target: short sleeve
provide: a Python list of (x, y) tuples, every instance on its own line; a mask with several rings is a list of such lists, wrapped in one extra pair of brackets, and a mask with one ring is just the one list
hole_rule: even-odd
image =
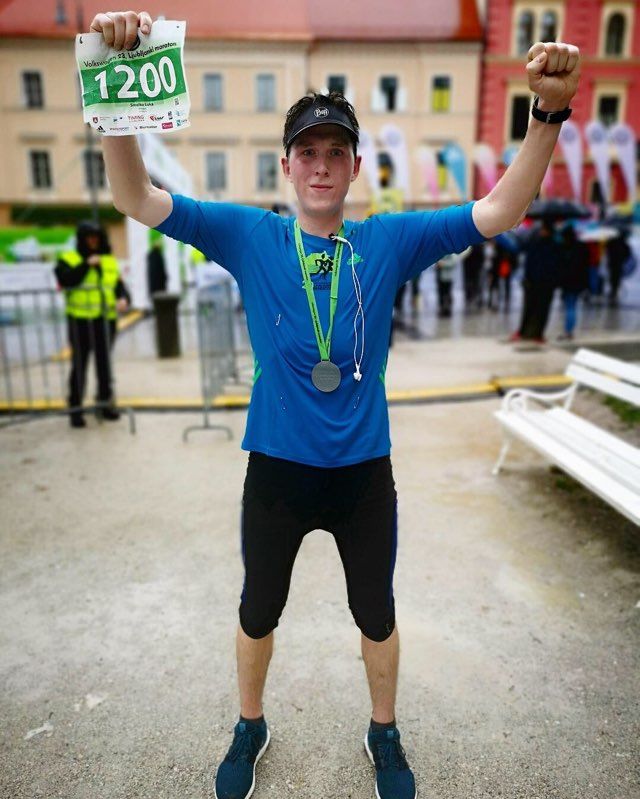
[(173, 205), (172, 212), (156, 229), (167, 236), (191, 245), (203, 252), (206, 257), (224, 267), (240, 282), (241, 277), (240, 273), (244, 243), (255, 227), (269, 212), (258, 208), (226, 203), (204, 202), (176, 194), (172, 195)]
[(397, 254), (399, 265), (399, 285), (417, 276), (426, 268), (448, 254), (461, 252), (471, 245), (485, 241), (485, 237), (479, 232), (472, 218), (472, 211), (474, 202), (459, 206), (452, 206), (435, 211), (408, 212), (404, 213), (382, 215), (377, 218), (387, 233), (389, 244)]

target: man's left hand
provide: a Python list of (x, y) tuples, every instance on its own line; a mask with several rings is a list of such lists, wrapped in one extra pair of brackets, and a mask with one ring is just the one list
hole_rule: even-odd
[(116, 308), (119, 313), (124, 313), (128, 310), (129, 306), (126, 298), (122, 297), (116, 301)]
[(580, 57), (579, 50), (576, 46), (564, 43), (556, 42), (547, 43), (537, 42), (529, 49), (527, 68), (529, 87), (540, 99), (538, 105), (541, 111), (550, 112), (561, 111), (568, 107), (577, 90), (580, 72)]

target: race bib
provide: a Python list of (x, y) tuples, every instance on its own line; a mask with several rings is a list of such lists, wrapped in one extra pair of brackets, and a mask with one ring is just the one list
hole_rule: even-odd
[(84, 120), (102, 135), (129, 135), (141, 132), (163, 132), (189, 126), (190, 103), (183, 61), (185, 22), (163, 21), (154, 22), (149, 36), (139, 32), (132, 50), (117, 51), (108, 47), (101, 33), (77, 34), (75, 50), (81, 85)]

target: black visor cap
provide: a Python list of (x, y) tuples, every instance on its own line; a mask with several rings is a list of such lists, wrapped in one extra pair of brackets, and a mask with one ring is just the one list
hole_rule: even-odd
[(359, 138), (349, 118), (346, 114), (331, 103), (321, 102), (315, 102), (299, 116), (286, 142), (285, 149), (288, 152), (295, 138), (306, 130), (319, 125), (330, 124), (337, 125), (344, 128), (349, 132), (351, 140), (357, 145)]

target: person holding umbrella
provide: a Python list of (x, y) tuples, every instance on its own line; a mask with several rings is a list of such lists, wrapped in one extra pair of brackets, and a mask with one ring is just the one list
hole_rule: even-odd
[[(276, 628), (286, 603), (295, 558), (305, 535), (318, 527), (332, 532), (344, 568), (350, 609), (358, 628), (371, 701), (371, 715), (363, 745), (375, 768), (375, 791), (378, 799), (416, 799), (416, 783), (400, 740), (396, 718), (399, 636), (396, 623), (393, 582), (397, 545), (397, 513), (384, 378), (396, 289), (446, 255), (514, 227), (537, 192), (579, 82), (578, 48), (561, 43), (536, 43), (529, 52), (526, 71), (531, 89), (538, 95), (529, 130), (518, 155), (489, 195), (474, 203), (434, 211), (375, 215), (362, 222), (345, 219), (345, 197), (360, 171), (359, 126), (354, 108), (340, 93), (301, 96), (284, 119), (282, 173), (297, 195), (298, 218), (285, 219), (262, 209), (231, 204), (200, 202), (155, 188), (146, 172), (135, 137), (103, 137), (103, 150), (115, 207), (144, 224), (195, 246), (234, 275), (242, 293), (257, 365), (243, 448), (250, 452), (243, 498), (242, 549), (245, 577), (240, 598), (236, 643), (240, 712), (229, 751), (216, 771), (216, 799), (249, 799), (256, 785), (256, 765), (271, 741), (262, 703)], [(90, 27), (118, 50), (133, 45), (139, 28), (148, 34), (152, 23), (148, 13), (114, 12), (96, 15)], [(322, 757), (324, 729), (311, 719), (308, 732), (310, 757)]]
[(524, 294), (520, 325), (517, 331), (511, 335), (510, 341), (515, 342), (525, 340), (538, 344), (546, 344), (544, 335), (555, 290), (558, 284), (560, 260), (560, 249), (555, 239), (553, 222), (549, 219), (544, 217), (541, 227), (528, 241), (525, 247), (526, 252), (524, 269), (523, 288)]
[(587, 244), (577, 237), (575, 227), (569, 223), (562, 231), (562, 253), (559, 284), (561, 289), (565, 313), (564, 324), (564, 332), (558, 338), (562, 340), (572, 340), (577, 319), (577, 305), (580, 294), (586, 290), (588, 286), (589, 252)]

